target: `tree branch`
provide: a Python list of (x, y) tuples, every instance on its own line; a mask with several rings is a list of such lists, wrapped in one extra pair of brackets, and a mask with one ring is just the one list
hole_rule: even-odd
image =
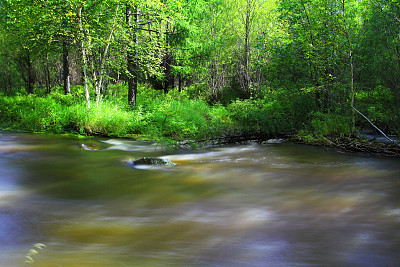
[(375, 125), (363, 114), (359, 111), (353, 106), (352, 107), (353, 109), (363, 117), (376, 129), (386, 138), (390, 141), (394, 143), (396, 143), (396, 141), (395, 141), (390, 138), (381, 130)]

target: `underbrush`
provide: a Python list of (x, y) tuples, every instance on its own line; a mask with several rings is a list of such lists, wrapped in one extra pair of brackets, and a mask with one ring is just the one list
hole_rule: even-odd
[[(394, 93), (389, 89), (382, 86), (378, 86), (374, 88), (367, 91), (363, 91), (357, 92), (356, 97), (356, 106), (358, 110), (359, 110), (372, 121), (375, 125), (388, 134), (397, 135), (400, 131), (400, 112), (399, 114), (400, 107), (399, 98), (395, 96), (399, 94)], [(364, 118), (358, 121), (360, 126), (366, 128), (371, 128), (370, 124)]]
[(26, 96), (4, 96), (0, 97), (0, 123), (3, 128), (29, 131), (34, 132), (41, 132), (60, 133), (69, 132), (74, 129), (75, 123), (74, 109), (76, 109), (76, 99), (71, 96), (56, 95), (47, 97), (40, 97), (33, 95)]
[[(322, 142), (327, 139), (348, 137), (352, 135), (352, 116), (350, 107), (342, 110), (319, 111), (314, 92), (310, 90), (305, 90), (289, 93), (282, 90), (267, 90), (262, 98), (258, 98), (234, 101), (226, 106), (218, 104), (211, 105), (201, 99), (192, 99), (188, 92), (172, 90), (168, 94), (147, 88), (141, 87), (138, 94), (136, 107), (131, 107), (126, 104), (126, 94), (118, 95), (114, 94), (107, 95), (100, 101), (98, 107), (93, 101), (89, 110), (81, 93), (64, 95), (57, 92), (47, 95), (10, 96), (0, 95), (0, 126), (5, 129), (58, 134), (65, 133), (84, 135), (97, 135), (134, 138), (168, 142), (174, 142), (184, 140), (205, 140), (227, 136), (238, 135), (261, 138), (266, 138), (296, 135), (298, 139), (307, 142)], [(357, 98), (357, 103), (362, 111), (368, 114), (373, 121), (384, 126), (391, 123), (390, 129), (394, 131), (400, 125), (393, 123), (398, 117), (398, 113), (389, 108), (385, 109), (383, 105), (375, 98), (373, 107), (369, 97), (359, 94)], [(126, 88), (121, 87), (109, 92), (125, 92)], [(360, 126), (364, 126), (365, 122), (358, 118), (357, 122)], [(393, 99), (384, 99), (384, 103), (393, 103)], [(389, 94), (384, 90), (383, 95)]]
[(31, 95), (25, 96), (1, 96), (0, 101), (0, 124), (3, 128), (24, 130), (32, 132), (61, 133), (68, 133), (84, 135), (99, 135), (148, 139), (159, 141), (192, 139), (197, 140), (204, 140), (232, 135), (239, 135), (256, 136), (260, 138), (269, 138), (295, 132), (300, 127), (306, 124), (309, 119), (308, 113), (314, 108), (307, 95), (290, 95), (272, 92), (262, 99), (237, 100), (225, 107), (219, 104), (209, 105), (205, 100), (197, 99), (191, 99), (186, 91), (178, 92), (174, 90), (165, 95), (161, 92), (141, 87), (137, 99), (137, 106), (133, 108), (127, 105), (125, 99), (112, 97), (107, 97), (101, 101), (97, 107), (93, 102), (89, 110), (86, 106), (85, 101), (78, 95), (63, 95), (58, 93), (42, 96)]
[(276, 91), (269, 91), (263, 98), (255, 99), (237, 100), (229, 105), (227, 108), (235, 129), (239, 132), (267, 137), (277, 137), (295, 133), (309, 123), (310, 115), (316, 107), (312, 97), (304, 93), (294, 94), (289, 94)]
[(225, 108), (220, 106), (212, 107), (202, 100), (191, 100), (187, 98), (178, 98), (171, 94), (166, 96), (156, 95), (149, 97), (143, 91), (138, 97), (138, 105), (133, 108), (125, 104), (124, 100), (116, 99), (101, 100), (98, 107), (92, 102), (92, 107), (88, 109), (85, 102), (77, 96), (69, 95), (52, 94), (42, 97), (33, 95), (23, 96), (0, 96), (0, 124), (4, 129), (21, 130), (40, 133), (67, 133), (85, 135), (98, 135), (140, 138), (156, 140), (167, 139), (177, 140), (211, 138), (222, 134), (228, 126), (229, 120)]

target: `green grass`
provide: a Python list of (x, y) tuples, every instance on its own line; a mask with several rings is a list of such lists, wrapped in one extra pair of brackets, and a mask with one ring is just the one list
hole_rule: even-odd
[(54, 94), (43, 96), (30, 95), (26, 96), (0, 96), (0, 124), (3, 129), (22, 130), (37, 133), (50, 133), (59, 134), (64, 133), (86, 135), (101, 135), (121, 137), (130, 137), (155, 140), (168, 139), (176, 140), (210, 138), (215, 135), (220, 135), (228, 126), (228, 120), (226, 120), (226, 109), (222, 107), (212, 107), (202, 100), (192, 100), (183, 96), (176, 97), (173, 93), (165, 96), (144, 91), (138, 97), (138, 105), (134, 108), (128, 106), (123, 99), (103, 99), (97, 108), (94, 102), (89, 110), (85, 103), (79, 96)]
[[(191, 98), (187, 91), (178, 92), (174, 90), (167, 94), (141, 86), (137, 98), (137, 106), (133, 108), (126, 104), (126, 87), (121, 86), (114, 89), (118, 96), (106, 95), (97, 107), (93, 101), (89, 110), (80, 92), (68, 96), (55, 92), (49, 95), (31, 95), (23, 96), (19, 95), (9, 96), (0, 94), (0, 128), (12, 130), (20, 130), (38, 133), (68, 134), (81, 136), (92, 135), (99, 135), (160, 141), (166, 144), (172, 144), (182, 140), (201, 140), (241, 134), (267, 138), (298, 133), (299, 136), (322, 140), (327, 137), (346, 136), (351, 135), (351, 114), (348, 108), (346, 112), (338, 111), (327, 113), (323, 113), (318, 110), (313, 93), (304, 91), (299, 93), (288, 94), (277, 90), (267, 92), (263, 98), (242, 100), (236, 100), (226, 106), (218, 104), (210, 105), (204, 100)], [(373, 119), (382, 122), (381, 115), (394, 127), (399, 127), (392, 118), (387, 115), (384, 108), (379, 106), (380, 112), (370, 114)], [(371, 107), (369, 103), (370, 99), (360, 95), (357, 100), (360, 106)]]

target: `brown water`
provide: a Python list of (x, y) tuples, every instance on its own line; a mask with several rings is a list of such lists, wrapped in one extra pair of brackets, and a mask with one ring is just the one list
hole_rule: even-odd
[[(400, 266), (400, 160), (339, 153), (321, 148), (286, 143), (271, 145), (250, 145), (171, 153), (155, 145), (136, 141), (102, 139), (80, 140), (61, 137), (0, 132), (0, 266)], [(126, 157), (161, 156), (178, 163), (174, 168), (135, 169), (124, 163)], [(37, 242), (46, 246), (35, 254), (30, 251)], [(81, 149), (80, 142), (99, 150), (93, 151)], [(27, 255), (31, 255), (33, 263), (25, 263)]]

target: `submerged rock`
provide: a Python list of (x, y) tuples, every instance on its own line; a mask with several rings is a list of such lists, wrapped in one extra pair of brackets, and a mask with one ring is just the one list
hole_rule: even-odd
[(169, 167), (171, 166), (175, 166), (176, 164), (171, 161), (167, 159), (160, 158), (154, 157), (145, 157), (143, 158), (137, 159), (137, 160), (130, 158), (126, 161), (128, 164), (134, 167), (139, 166), (145, 165), (146, 166), (165, 166)]

